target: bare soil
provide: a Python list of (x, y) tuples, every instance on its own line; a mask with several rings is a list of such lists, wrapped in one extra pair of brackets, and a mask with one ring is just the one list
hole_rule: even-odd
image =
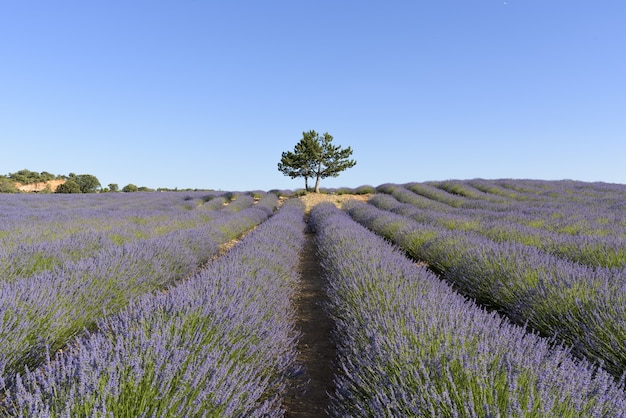
[(319, 203), (324, 202), (329, 202), (334, 203), (337, 207), (341, 208), (344, 203), (349, 200), (356, 200), (365, 201), (369, 200), (373, 196), (370, 194), (357, 195), (353, 194), (345, 194), (337, 195), (333, 194), (315, 193), (309, 193), (305, 195), (298, 198), (305, 203), (306, 208), (305, 210), (307, 215), (311, 208)]
[(59, 179), (57, 180), (51, 180), (46, 182), (42, 182), (27, 184), (22, 184), (18, 182), (15, 183), (17, 189), (23, 192), (39, 192), (43, 191), (47, 188), (49, 188), (49, 191), (54, 192), (59, 185), (64, 183), (67, 180)]
[(296, 306), (297, 317), (296, 322), (297, 327), (302, 334), (298, 344), (299, 361), (305, 368), (304, 384), (300, 385), (285, 398), (286, 417), (318, 417), (327, 416), (326, 409), (328, 405), (328, 394), (332, 389), (334, 373), (333, 363), (335, 356), (335, 349), (332, 337), (333, 324), (325, 311), (324, 305), (326, 298), (326, 294), (320, 265), (316, 255), (313, 233), (308, 232), (300, 263), (301, 279), (293, 302)]

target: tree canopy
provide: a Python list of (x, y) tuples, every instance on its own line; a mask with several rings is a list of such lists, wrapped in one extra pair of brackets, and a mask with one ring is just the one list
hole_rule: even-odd
[(134, 184), (128, 184), (122, 188), (122, 192), (137, 192), (139, 187)]
[(305, 190), (309, 191), (308, 178), (315, 178), (315, 192), (319, 192), (319, 187), (320, 179), (331, 177), (336, 177), (343, 171), (356, 165), (356, 161), (349, 159), (353, 152), (350, 146), (344, 149), (340, 146), (336, 146), (332, 144), (333, 137), (327, 132), (322, 135), (313, 130), (307, 132), (303, 132), (303, 137), (296, 145), (293, 152), (289, 151), (282, 153), (281, 160), (278, 164), (278, 170), (287, 176), (292, 178), (303, 177), (305, 181)]
[(86, 174), (81, 174), (77, 175), (73, 173), (69, 173), (69, 180), (73, 181), (78, 184), (82, 193), (92, 193), (96, 192), (97, 188), (101, 187), (99, 180), (94, 175)]
[(31, 171), (27, 169), (23, 169), (13, 173), (9, 173), (8, 178), (16, 182), (23, 184), (30, 184), (40, 182), (44, 182), (52, 180), (58, 177), (46, 171), (39, 172)]
[(66, 183), (61, 184), (56, 188), (55, 193), (69, 194), (74, 193), (82, 193), (80, 185), (75, 181), (70, 179), (65, 182)]
[(0, 177), (0, 193), (18, 193), (19, 191), (15, 185), (15, 182), (10, 180), (9, 179), (4, 177)]

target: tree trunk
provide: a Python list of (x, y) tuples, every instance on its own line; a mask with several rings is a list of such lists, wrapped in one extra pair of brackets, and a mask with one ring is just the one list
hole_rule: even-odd
[(308, 177), (305, 177), (305, 191), (309, 192), (307, 191), (309, 191), (308, 182)]
[(317, 172), (316, 175), (315, 192), (318, 193), (319, 193), (319, 186), (322, 169), (322, 164), (321, 160), (318, 164)]

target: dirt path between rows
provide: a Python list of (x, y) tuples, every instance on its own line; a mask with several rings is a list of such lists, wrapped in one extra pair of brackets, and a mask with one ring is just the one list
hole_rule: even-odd
[(332, 338), (333, 323), (326, 313), (323, 305), (326, 297), (321, 269), (315, 250), (314, 234), (307, 231), (306, 240), (300, 262), (301, 279), (293, 302), (297, 308), (297, 327), (302, 334), (298, 344), (299, 360), (306, 369), (304, 379), (309, 381), (303, 387), (295, 390), (286, 397), (284, 405), (286, 409), (285, 417), (318, 417), (329, 416), (326, 411), (329, 401), (328, 393), (332, 391), (334, 372), (333, 362), (335, 358), (335, 348)]
[[(310, 229), (306, 234), (306, 241), (301, 254), (300, 265), (301, 279), (293, 301), (296, 308), (296, 326), (302, 334), (298, 344), (299, 358), (300, 363), (306, 368), (304, 379), (305, 383), (287, 395), (283, 405), (286, 410), (285, 417), (290, 418), (302, 417), (307, 418), (328, 416), (329, 394), (333, 392), (334, 364), (336, 356), (336, 349), (332, 338), (333, 323), (326, 313), (324, 306), (327, 299), (322, 271), (316, 252), (315, 235)], [(346, 201), (355, 199), (363, 201), (367, 201), (372, 195), (333, 195), (317, 193), (309, 193), (299, 198), (305, 205), (305, 218), (308, 222), (308, 215), (312, 207), (321, 202), (331, 202), (340, 208)]]

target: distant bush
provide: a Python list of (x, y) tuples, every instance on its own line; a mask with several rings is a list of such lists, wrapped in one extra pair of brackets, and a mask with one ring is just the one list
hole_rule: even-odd
[(16, 187), (14, 182), (5, 177), (0, 177), (0, 193), (16, 193), (20, 191), (16, 188)]
[(7, 176), (12, 180), (24, 184), (30, 184), (40, 182), (44, 182), (60, 178), (60, 176), (55, 176), (54, 174), (44, 171), (40, 172), (31, 171), (27, 169), (23, 169), (15, 173), (11, 173)]
[(61, 184), (56, 188), (55, 193), (67, 194), (74, 193), (82, 193), (80, 185), (73, 180), (67, 180), (65, 183)]
[(136, 192), (138, 191), (138, 187), (136, 185), (132, 184), (128, 184), (122, 188), (122, 192)]
[(14, 173), (10, 173), (8, 177), (12, 180), (24, 184), (30, 184), (39, 182), (43, 182), (55, 179), (54, 175), (45, 171), (40, 173), (24, 169)]
[(92, 193), (96, 192), (97, 188), (101, 187), (99, 180), (95, 176), (88, 174), (83, 174), (77, 175), (71, 172), (68, 178), (78, 184), (82, 193)]

